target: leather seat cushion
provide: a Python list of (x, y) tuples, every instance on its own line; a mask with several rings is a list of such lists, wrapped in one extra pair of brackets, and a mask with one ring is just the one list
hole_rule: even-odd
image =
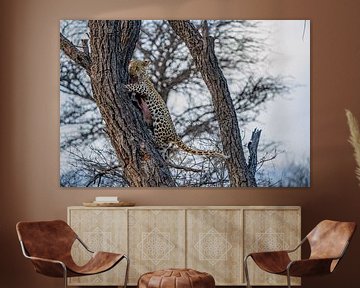
[(212, 275), (204, 272), (200, 272), (192, 269), (167, 269), (147, 273), (143, 274), (139, 279), (138, 284), (138, 288), (189, 288), (187, 287), (196, 288), (215, 288), (215, 281)]

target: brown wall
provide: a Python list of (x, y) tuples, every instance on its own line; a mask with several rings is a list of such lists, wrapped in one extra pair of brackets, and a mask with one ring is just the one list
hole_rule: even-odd
[[(130, 0), (82, 1), (64, 0), (60, 1), (42, 0), (21, 1), (7, 0), (0, 3), (1, 95), (0, 101), (1, 153), (1, 204), (0, 287), (63, 287), (59, 279), (49, 279), (33, 273), (31, 265), (22, 258), (15, 232), (15, 223), (20, 220), (31, 220), (61, 218), (66, 220), (66, 207), (91, 200), (100, 192), (95, 189), (59, 189), (59, 66), (58, 62), (59, 48), (58, 27), (60, 19), (91, 18), (144, 19), (175, 18), (289, 19), (311, 19), (311, 168), (312, 184), (310, 189), (122, 189), (107, 190), (107, 194), (119, 195), (121, 199), (134, 201), (140, 205), (302, 205), (303, 235), (316, 223), (323, 219), (356, 220), (360, 225), (360, 189), (354, 175), (355, 164), (350, 146), (347, 141), (348, 135), (344, 109), (349, 107), (360, 120), (360, 39), (359, 35), (360, 21), (360, 2), (347, 0), (294, 0), (290, 1), (270, 0), (233, 1), (229, 0), (146, 0), (140, 1)], [(360, 235), (358, 230), (348, 253), (336, 273), (328, 277), (304, 279), (303, 287), (345, 287), (358, 287), (359, 265), (356, 260), (360, 258)]]

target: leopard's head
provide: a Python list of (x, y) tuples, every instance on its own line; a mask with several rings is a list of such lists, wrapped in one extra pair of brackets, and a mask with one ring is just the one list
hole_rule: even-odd
[(146, 75), (148, 66), (150, 65), (150, 61), (148, 60), (131, 60), (129, 66), (129, 72), (131, 76), (141, 76)]

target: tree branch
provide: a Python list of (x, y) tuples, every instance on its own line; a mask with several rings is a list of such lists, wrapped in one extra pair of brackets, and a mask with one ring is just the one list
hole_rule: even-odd
[(86, 56), (90, 57), (90, 53), (88, 43), (88, 39), (83, 39), (81, 40), (82, 44), (83, 52), (84, 52)]
[(214, 39), (208, 35), (206, 22), (203, 23), (204, 36), (202, 36), (196, 28), (190, 21), (174, 20), (170, 20), (169, 23), (172, 28), (185, 43), (189, 50), (195, 62), (196, 66), (209, 90), (211, 95), (216, 116), (219, 123), (221, 140), (224, 148), (224, 154), (230, 156), (226, 163), (232, 187), (248, 186), (252, 186), (249, 180), (249, 173), (246, 161), (242, 147), (242, 142), (235, 109), (231, 97), (228, 85), (215, 54), (214, 47)]
[(167, 160), (167, 164), (171, 167), (173, 168), (182, 170), (187, 171), (193, 172), (200, 173), (204, 170), (201, 169), (197, 169), (189, 167), (178, 165), (174, 163), (172, 163), (168, 161)]
[(83, 52), (76, 48), (76, 46), (61, 33), (60, 34), (60, 49), (72, 60), (77, 64), (84, 68), (88, 73), (90, 70), (91, 61), (89, 55), (86, 54), (86, 52)]
[(249, 180), (251, 184), (251, 186), (256, 187), (256, 182), (255, 175), (257, 167), (258, 162), (257, 161), (257, 151), (260, 137), (261, 133), (261, 130), (255, 128), (252, 133), (251, 139), (249, 143), (248, 142), (249, 156), (249, 161), (248, 165), (249, 171)]

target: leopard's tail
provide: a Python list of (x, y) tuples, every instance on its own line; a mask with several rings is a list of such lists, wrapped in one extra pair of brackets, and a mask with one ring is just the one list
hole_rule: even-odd
[(190, 154), (203, 156), (214, 157), (220, 157), (225, 159), (229, 159), (231, 157), (226, 155), (225, 155), (222, 153), (216, 151), (210, 150), (204, 150), (194, 149), (188, 146), (179, 138), (178, 137), (174, 143), (182, 150)]

